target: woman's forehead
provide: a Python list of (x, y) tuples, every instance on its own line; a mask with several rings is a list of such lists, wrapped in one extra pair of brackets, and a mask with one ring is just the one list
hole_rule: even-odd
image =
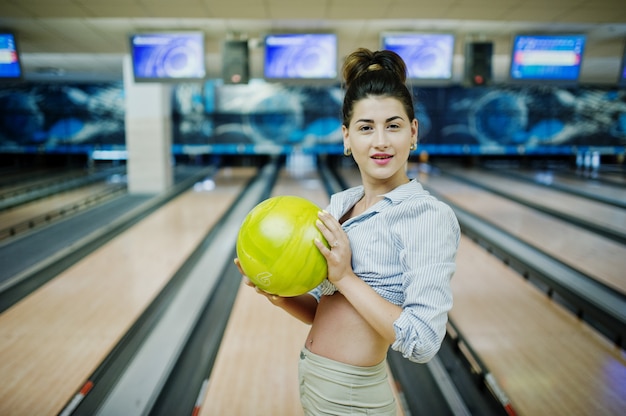
[(374, 120), (385, 120), (391, 117), (399, 116), (403, 118), (406, 118), (405, 110), (402, 104), (398, 99), (390, 97), (367, 97), (355, 103), (353, 111), (353, 120), (363, 119)]

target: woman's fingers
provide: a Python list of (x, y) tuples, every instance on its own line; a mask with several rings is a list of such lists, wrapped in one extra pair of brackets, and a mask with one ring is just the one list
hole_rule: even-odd
[(271, 294), (262, 290), (251, 281), (246, 275), (241, 267), (239, 259), (235, 257), (234, 262), (237, 267), (242, 275), (244, 284), (255, 289), (256, 292), (263, 295), (269, 299), (272, 303), (276, 304), (280, 300), (280, 296)]
[(340, 225), (335, 218), (325, 211), (320, 211), (318, 215), (319, 219), (315, 222), (318, 228), (328, 243), (331, 249), (338, 246), (345, 237), (346, 239), (345, 234)]

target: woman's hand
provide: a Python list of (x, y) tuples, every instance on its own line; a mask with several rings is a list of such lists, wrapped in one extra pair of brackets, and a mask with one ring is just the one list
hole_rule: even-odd
[(330, 246), (329, 249), (322, 241), (316, 240), (315, 243), (322, 255), (326, 258), (328, 269), (328, 279), (331, 283), (336, 284), (342, 279), (347, 276), (354, 275), (351, 264), (351, 250), (348, 238), (345, 232), (338, 221), (326, 211), (319, 211), (316, 225)]
[(267, 297), (272, 303), (276, 305), (280, 303), (283, 298), (277, 295), (271, 294), (262, 290), (253, 283), (246, 275), (241, 266), (239, 259), (235, 257), (234, 262), (237, 267), (239, 271), (242, 275), (244, 284), (253, 288), (257, 291), (256, 292)]
[(340, 223), (327, 212), (321, 211), (318, 216), (317, 226), (320, 230), (330, 245), (330, 250), (320, 241), (315, 241), (316, 245), (327, 261), (328, 267), (328, 279), (367, 322), (390, 344), (394, 342), (395, 336), (394, 322), (398, 319), (402, 311), (401, 307), (392, 303), (385, 299), (363, 280), (358, 277), (352, 269), (351, 260), (352, 253), (348, 238)]
[(246, 285), (254, 288), (256, 292), (266, 297), (272, 304), (281, 308), (298, 319), (307, 324), (311, 324), (315, 316), (317, 305), (317, 299), (307, 293), (305, 294), (293, 297), (283, 297), (265, 292), (254, 284), (245, 274), (241, 266), (239, 259), (235, 257), (234, 262), (243, 277), (243, 281)]

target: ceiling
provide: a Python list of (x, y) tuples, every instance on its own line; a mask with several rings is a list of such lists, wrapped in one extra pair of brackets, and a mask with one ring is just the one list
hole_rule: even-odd
[(22, 56), (26, 80), (98, 80), (123, 79), (122, 60), (129, 52), (128, 37), (130, 33), (152, 30), (200, 29), (206, 33), (206, 58), (209, 77), (221, 77), (221, 41), (228, 38), (248, 39), (250, 48), (250, 68), (252, 77), (262, 77), (262, 39), (265, 34), (272, 32), (328, 31), (338, 34), (340, 58), (358, 47), (379, 48), (379, 33), (386, 31), (417, 31), (452, 32), (457, 36), (453, 79), (462, 78), (464, 44), (469, 41), (485, 40), (494, 42), (494, 77), (496, 81), (506, 79), (512, 35), (521, 32), (582, 33), (588, 35), (581, 77), (582, 82), (615, 83), (626, 38), (626, 1), (620, 0), (279, 0), (0, 0), (0, 29), (14, 31)]

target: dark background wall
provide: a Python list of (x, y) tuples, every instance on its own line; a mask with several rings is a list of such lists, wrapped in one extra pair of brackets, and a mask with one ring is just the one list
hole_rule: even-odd
[[(470, 154), (571, 154), (589, 147), (604, 153), (623, 153), (626, 145), (626, 90), (606, 87), (581, 86), (573, 88), (553, 86), (490, 86), (481, 87), (414, 87), (421, 149), (433, 154), (451, 155)], [(225, 85), (222, 80), (209, 80), (203, 83), (178, 84), (172, 87), (173, 113), (173, 152), (177, 154), (264, 153), (289, 152), (295, 147), (313, 152), (341, 153), (340, 107), (343, 96), (340, 85), (306, 86), (291, 86), (252, 80), (246, 85)], [(22, 83), (0, 87), (0, 153), (89, 153), (96, 149), (124, 150), (124, 92), (122, 82), (90, 84), (54, 84)]]

